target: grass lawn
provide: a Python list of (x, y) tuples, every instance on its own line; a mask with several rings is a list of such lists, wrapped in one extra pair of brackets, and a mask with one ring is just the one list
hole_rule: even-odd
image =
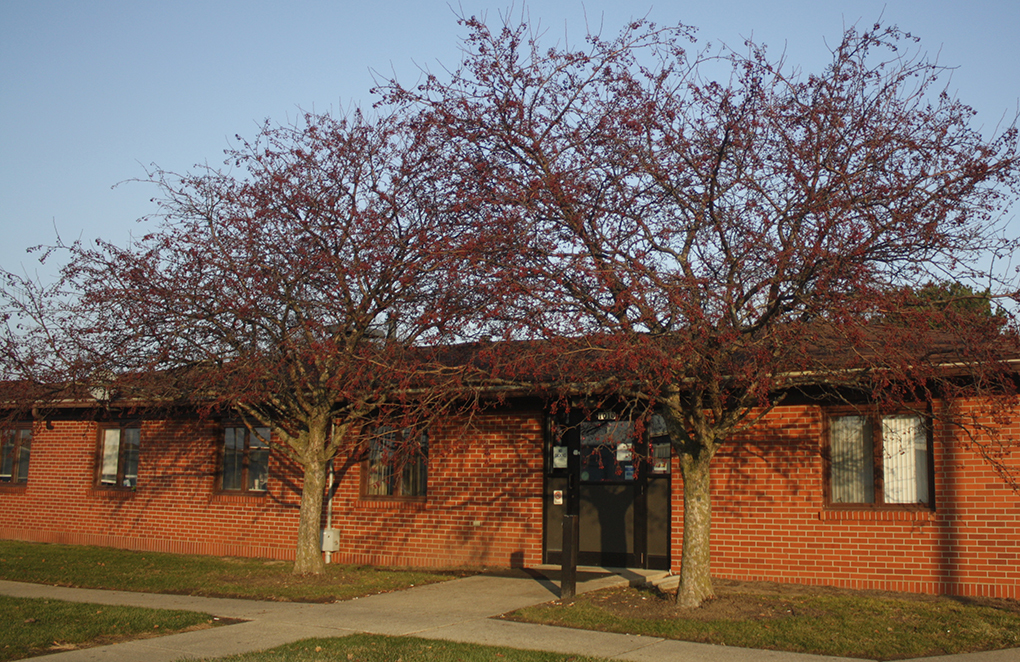
[(320, 662), (324, 660), (338, 660), (354, 662), (524, 662), (599, 662), (599, 658), (530, 651), (508, 648), (465, 644), (408, 637), (391, 637), (372, 635), (352, 635), (342, 638), (310, 639), (264, 651), (244, 654), (216, 659), (222, 662)]
[(362, 566), (329, 565), (324, 576), (293, 576), (291, 562), (154, 553), (82, 546), (30, 543), (0, 540), (0, 579), (64, 586), (282, 601), (330, 602), (447, 580), (458, 576), (453, 573), (422, 572), (411, 570), (391, 570)]
[(629, 633), (730, 646), (888, 660), (1020, 647), (1020, 603), (1011, 600), (965, 599), (894, 593), (867, 592), (767, 583), (717, 582), (718, 598), (695, 610), (677, 608), (672, 597), (650, 589), (619, 588), (583, 594), (570, 605), (551, 603), (523, 609), (506, 617), (513, 620), (611, 632)]
[(71, 650), (87, 646), (102, 645), (140, 637), (170, 634), (184, 630), (211, 627), (216, 623), (211, 615), (185, 611), (161, 610), (0, 596), (0, 661), (14, 660), (37, 655)]
[[(550, 603), (518, 611), (506, 618), (571, 627), (645, 635), (733, 646), (885, 660), (1020, 647), (1020, 602), (1014, 600), (966, 599), (716, 580), (717, 599), (696, 610), (677, 609), (670, 596), (651, 590), (621, 588), (582, 594), (573, 604)], [(431, 573), (333, 565), (323, 577), (295, 577), (288, 562), (147, 553), (112, 549), (0, 541), (0, 579), (69, 586), (258, 599), (319, 602), (339, 600), (449, 579), (457, 573)], [(234, 660), (323, 659), (360, 660), (564, 660), (562, 656), (422, 640), (365, 636), (303, 642), (264, 653), (229, 658)], [(130, 636), (110, 625), (109, 608), (85, 605), (75, 616), (60, 615), (64, 603), (45, 603), (40, 615), (5, 614), (0, 623), (22, 624), (27, 631), (42, 630), (37, 624), (73, 622), (103, 636)], [(146, 621), (137, 632), (185, 627)], [(50, 645), (59, 635), (48, 633), (31, 646)]]

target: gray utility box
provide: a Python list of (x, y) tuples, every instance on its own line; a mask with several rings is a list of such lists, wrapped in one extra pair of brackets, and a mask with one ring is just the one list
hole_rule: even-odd
[(323, 529), (321, 537), (321, 548), (323, 552), (335, 552), (339, 551), (340, 543), (340, 531), (336, 529)]

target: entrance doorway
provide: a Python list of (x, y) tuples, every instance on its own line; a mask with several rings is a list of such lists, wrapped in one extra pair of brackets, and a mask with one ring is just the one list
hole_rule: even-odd
[(562, 523), (564, 514), (577, 514), (579, 518), (578, 562), (583, 565), (668, 569), (670, 560), (670, 445), (660, 418), (653, 417), (644, 435), (636, 435), (633, 421), (618, 420), (614, 412), (598, 412), (591, 417), (563, 422), (550, 421), (546, 455), (544, 556), (546, 564), (562, 563)]

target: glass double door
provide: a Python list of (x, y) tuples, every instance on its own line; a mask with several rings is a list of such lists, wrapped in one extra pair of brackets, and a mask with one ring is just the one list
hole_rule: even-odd
[(637, 435), (632, 421), (617, 420), (609, 411), (586, 420), (551, 424), (547, 455), (545, 489), (545, 557), (547, 563), (562, 563), (562, 524), (564, 514), (576, 514), (579, 518), (578, 562), (583, 565), (668, 569), (670, 528), (670, 445), (659, 421), (653, 419), (647, 434)]

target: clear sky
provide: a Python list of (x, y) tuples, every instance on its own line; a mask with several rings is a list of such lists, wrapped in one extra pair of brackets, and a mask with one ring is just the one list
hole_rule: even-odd
[[(146, 230), (134, 221), (153, 210), (153, 186), (123, 181), (144, 177), (147, 164), (183, 172), (196, 163), (222, 164), (223, 151), (238, 133), (250, 138), (264, 119), (287, 123), (306, 110), (325, 111), (372, 105), (373, 71), (412, 83), (422, 68), (454, 67), (460, 58), (456, 14), (485, 15), (494, 23), (509, 5), (467, 0), (448, 3), (444, 0), (286, 0), (0, 0), (0, 269), (36, 272), (36, 259), (24, 253), (28, 246), (52, 242), (58, 231), (65, 240), (103, 238), (119, 243)], [(826, 44), (836, 44), (844, 25), (873, 23), (879, 16), (921, 37), (923, 47), (943, 64), (956, 67), (949, 88), (978, 111), (976, 125), (989, 130), (1016, 113), (1020, 99), (1020, 3), (1015, 0), (715, 0), (707, 3), (681, 0), (552, 0), (527, 3), (525, 11), (547, 31), (549, 40), (580, 42), (588, 27), (613, 36), (628, 19), (646, 16), (660, 24), (683, 23), (699, 27), (699, 41), (737, 45), (749, 35), (809, 71), (819, 69), (827, 59)]]

